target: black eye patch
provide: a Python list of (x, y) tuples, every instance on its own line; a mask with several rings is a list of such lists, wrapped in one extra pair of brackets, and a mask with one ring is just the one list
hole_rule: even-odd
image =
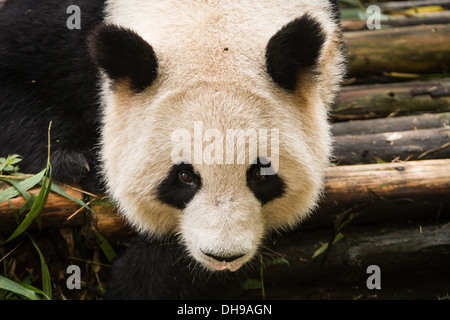
[(259, 158), (256, 164), (253, 164), (247, 171), (247, 185), (252, 192), (255, 196), (261, 203), (263, 205), (273, 200), (282, 196), (285, 192), (286, 185), (282, 178), (277, 174), (267, 175), (263, 175), (260, 168), (270, 168), (272, 164), (262, 164)]
[(159, 200), (180, 210), (184, 209), (189, 202), (191, 201), (202, 185), (201, 179), (199, 175), (195, 173), (193, 166), (189, 164), (182, 163), (173, 165), (166, 178), (166, 179), (161, 182), (157, 189), (157, 195)]

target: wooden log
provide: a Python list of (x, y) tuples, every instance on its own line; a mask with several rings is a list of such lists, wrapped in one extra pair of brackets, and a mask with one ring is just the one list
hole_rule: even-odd
[(390, 221), (405, 221), (417, 219), (437, 219), (450, 217), (450, 159), (442, 160), (429, 160), (393, 163), (330, 167), (327, 172), (324, 197), (317, 211), (301, 228), (306, 229), (314, 229), (320, 227), (332, 226), (337, 215), (346, 212), (360, 215), (359, 221), (363, 223), (372, 223)]
[(380, 159), (386, 162), (390, 162), (395, 159), (402, 160), (441, 159), (450, 158), (450, 128), (438, 128), (434, 129), (427, 129), (393, 132), (389, 132), (360, 135), (352, 135), (338, 136), (334, 138), (334, 163), (341, 165), (362, 164), (377, 163)]
[(349, 73), (350, 77), (364, 77), (368, 75), (381, 75), (387, 72), (414, 73), (422, 74), (437, 73), (447, 73), (450, 69), (450, 44), (448, 40), (450, 37), (450, 25), (433, 25), (417, 26), (398, 28), (383, 30), (359, 31), (347, 33), (344, 36), (347, 46), (349, 62)]
[(437, 112), (450, 110), (450, 94), (445, 94), (450, 88), (450, 79), (442, 79), (444, 80), (424, 81), (417, 81), (406, 83), (396, 83), (377, 85), (365, 85), (344, 87), (339, 95), (334, 108), (333, 108), (331, 116), (334, 121), (364, 119), (385, 117), (392, 115), (406, 115), (421, 112)]
[[(342, 230), (343, 238), (332, 246), (324, 262), (325, 254), (312, 258), (317, 249), (330, 240), (330, 233), (326, 231), (298, 232), (285, 235), (275, 241), (275, 245), (267, 247), (265, 253), (269, 261), (274, 255), (282, 256), (290, 265), (282, 264), (266, 266), (264, 273), (265, 292), (268, 299), (306, 299), (310, 298), (331, 299), (352, 299), (362, 295), (367, 298), (376, 293), (378, 298), (417, 298), (436, 299), (438, 293), (443, 294), (450, 289), (449, 273), (450, 257), (449, 253), (450, 243), (450, 228), (437, 224), (416, 224), (394, 225), (350, 226)], [(372, 265), (378, 266), (381, 271), (381, 290), (368, 290), (366, 283), (371, 273), (367, 274), (367, 268)], [(247, 292), (246, 298), (260, 298), (260, 290)]]
[(409, 198), (423, 199), (442, 198), (447, 198), (450, 194), (450, 159), (443, 160), (430, 160), (379, 164), (332, 167), (327, 171), (326, 186), (326, 203), (336, 207), (368, 202), (370, 203), (377, 199), (385, 199), (389, 200)]
[(96, 202), (91, 207), (94, 213), (90, 215), (83, 231), (83, 235), (86, 245), (91, 246), (97, 244), (97, 237), (92, 231), (93, 227), (97, 230), (109, 241), (122, 241), (130, 239), (136, 234), (115, 207), (108, 203)]
[[(394, 27), (401, 27), (421, 25), (440, 24), (446, 24), (450, 23), (450, 11), (444, 11), (440, 12), (437, 12), (420, 14), (412, 16), (396, 16), (394, 20), (381, 20), (381, 28)], [(341, 24), (344, 31), (358, 31), (369, 30), (367, 27), (367, 21), (358, 19), (344, 19), (346, 20), (341, 20)]]
[[(320, 216), (329, 218), (345, 208), (363, 203), (371, 204), (378, 201), (392, 201), (411, 198), (426, 201), (449, 199), (450, 191), (450, 159), (444, 160), (430, 160), (396, 163), (332, 167), (328, 169), (326, 183), (326, 195), (321, 205), (321, 212)], [(125, 224), (123, 220), (117, 213), (116, 209), (110, 205), (97, 204), (94, 208), (98, 215), (91, 215), (89, 222), (85, 217), (84, 213), (80, 213), (71, 220), (66, 219), (80, 207), (69, 200), (52, 194), (41, 216), (42, 226), (52, 228), (58, 228), (66, 226), (88, 226), (88, 230), (94, 227), (109, 239), (128, 239), (133, 233)], [(18, 226), (14, 221), (9, 204), (5, 202), (0, 204), (0, 224), (3, 232), (11, 232)], [(24, 201), (17, 197), (17, 202)]]
[[(74, 202), (69, 200), (66, 198), (54, 193), (50, 193), (45, 207), (41, 214), (41, 226), (44, 228), (62, 228), (80, 226), (86, 222), (86, 215), (84, 211), (80, 211), (80, 213), (74, 216), (72, 215), (81, 208), (80, 206)], [(14, 230), (18, 226), (15, 219), (11, 206), (17, 210), (27, 202), (21, 196), (12, 199), (8, 202), (0, 203), (0, 232), (9, 232)], [(83, 199), (82, 193), (67, 186), (64, 190), (71, 196), (78, 199)], [(0, 182), (0, 191), (10, 187), (2, 182)], [(37, 195), (40, 189), (36, 188), (29, 191), (31, 193)], [(34, 229), (38, 226), (34, 223), (29, 227)]]
[(393, 132), (415, 130), (423, 129), (442, 128), (450, 127), (450, 113), (439, 113), (437, 114), (426, 114), (410, 116), (404, 116), (389, 118), (350, 121), (334, 123), (332, 127), (332, 132), (333, 136), (356, 135), (370, 134), (386, 132)]
[(375, 194), (372, 194), (372, 199), (369, 201), (345, 205), (328, 203), (324, 200), (314, 214), (309, 219), (299, 226), (299, 230), (307, 231), (314, 230), (332, 229), (335, 223), (343, 217), (342, 219), (347, 220), (352, 214), (355, 218), (351, 221), (353, 225), (371, 225), (381, 223), (401, 224), (413, 221), (436, 221), (450, 218), (450, 199), (435, 197), (429, 199), (409, 197), (405, 198), (385, 199)]
[[(401, 10), (413, 8), (417, 7), (432, 6), (440, 6), (444, 8), (450, 9), (450, 0), (417, 0), (413, 1), (390, 1), (378, 4), (382, 10)], [(365, 4), (367, 6), (371, 4)]]

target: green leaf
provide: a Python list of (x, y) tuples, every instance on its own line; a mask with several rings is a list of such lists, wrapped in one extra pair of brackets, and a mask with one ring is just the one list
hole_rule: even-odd
[(97, 238), (100, 248), (107, 258), (109, 262), (111, 262), (118, 256), (112, 247), (100, 232), (99, 232), (95, 229), (93, 229), (94, 232)]
[(43, 255), (39, 248), (31, 236), (28, 235), (30, 240), (38, 253), (40, 258), (41, 269), (42, 281), (42, 290), (46, 297), (50, 300), (52, 299), (52, 287), (50, 273), (46, 263)]
[[(327, 250), (329, 243), (324, 243), (320, 248), (315, 251), (312, 257), (313, 259), (315, 258)], [(333, 245), (343, 238), (345, 236), (341, 233), (338, 233), (335, 237), (332, 243), (332, 245)]]
[(377, 164), (382, 164), (387, 162), (385, 161), (379, 157), (378, 156), (374, 156), (374, 158)]
[(83, 200), (75, 198), (71, 196), (62, 188), (55, 184), (52, 184), (51, 187), (51, 191), (60, 195), (78, 204), (86, 209), (90, 211), (92, 211), (92, 210)]
[[(45, 169), (33, 176), (19, 183), (21, 190), (25, 190), (26, 191), (32, 188), (41, 182), (45, 174), (47, 169)], [(0, 203), (8, 200), (20, 194), (20, 193), (16, 187), (10, 187), (0, 193)]]
[[(48, 174), (49, 177), (44, 179), (42, 186), (39, 193), (34, 202), (29, 212), (26, 217), (19, 226), (14, 232), (3, 244), (7, 243), (11, 241), (23, 233), (40, 214), (47, 200), (48, 196), (50, 192), (51, 180), (51, 167), (49, 167)], [(47, 168), (44, 172), (45, 173), (47, 172)]]
[(281, 264), (285, 264), (290, 265), (288, 260), (284, 258), (280, 257), (282, 258), (276, 258), (265, 262), (264, 264), (267, 266)]
[[(340, 231), (341, 230), (355, 218), (355, 214), (351, 213), (346, 221), (342, 222), (340, 226), (338, 227), (338, 231)], [(333, 242), (333, 244), (338, 241), (341, 239), (337, 239), (339, 240), (335, 240), (335, 242)]]
[(112, 207), (117, 206), (111, 198), (107, 197), (102, 197), (104, 198), (100, 198), (94, 199), (94, 200), (90, 202), (91, 206), (105, 206)]
[(26, 287), (21, 284), (6, 278), (0, 275), (0, 288), (5, 290), (10, 291), (25, 297), (26, 298), (32, 300), (40, 300), (39, 296), (35, 293), (35, 291)]
[(29, 195), (19, 182), (15, 181), (17, 180), (9, 179), (1, 179), (4, 181), (12, 185), (12, 187), (14, 187), (25, 200), (28, 204), (32, 203), (31, 197)]
[(2, 173), (4, 171), (10, 172), (8, 173), (15, 172), (17, 169), (17, 167), (12, 166), (22, 161), (21, 156), (16, 154), (12, 154), (14, 155), (10, 155), (6, 158), (0, 158), (0, 173)]
[(10, 207), (15, 220), (18, 226), (20, 224), (20, 220), (19, 215), (17, 211), (14, 206), (10, 200), (8, 200), (9, 205)]

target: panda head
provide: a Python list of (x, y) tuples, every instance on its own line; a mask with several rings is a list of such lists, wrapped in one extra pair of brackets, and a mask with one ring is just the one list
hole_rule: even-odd
[(89, 39), (90, 55), (101, 71), (103, 116), (101, 149), (104, 177), (110, 194), (116, 201), (127, 220), (141, 232), (154, 236), (178, 236), (191, 256), (209, 270), (236, 270), (255, 256), (265, 235), (271, 231), (291, 228), (308, 216), (320, 196), (324, 174), (330, 152), (330, 140), (327, 119), (327, 107), (337, 88), (342, 72), (335, 68), (341, 62), (337, 27), (333, 23), (306, 13), (271, 30), (236, 37), (236, 31), (220, 26), (205, 26), (201, 37), (191, 21), (185, 23), (183, 29), (164, 25), (157, 33), (152, 26), (119, 20), (105, 23), (95, 29)]

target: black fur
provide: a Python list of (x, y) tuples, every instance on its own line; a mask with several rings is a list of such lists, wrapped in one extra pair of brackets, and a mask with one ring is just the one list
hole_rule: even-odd
[(268, 73), (276, 84), (288, 91), (293, 92), (296, 88), (298, 77), (299, 70), (315, 67), (322, 47), (325, 40), (325, 36), (321, 27), (320, 23), (308, 15), (296, 19), (285, 26), (270, 39), (266, 49), (266, 68)]
[[(176, 208), (180, 209), (184, 209), (188, 203), (189, 203), (201, 187), (202, 185), (201, 177), (195, 173), (192, 165), (181, 163), (173, 166), (167, 177), (158, 187), (157, 191), (159, 200)], [(193, 183), (190, 185), (185, 184), (180, 180), (179, 175), (182, 171), (189, 173), (193, 179)]]
[[(103, 1), (97, 0), (48, 0), (44, 1), (26, 0), (9, 0), (0, 11), (0, 156), (11, 154), (19, 154), (23, 156), (20, 168), (22, 172), (30, 173), (37, 172), (45, 168), (47, 157), (47, 134), (50, 121), (53, 122), (51, 132), (51, 160), (54, 178), (63, 182), (81, 184), (84, 188), (94, 191), (99, 189), (99, 183), (95, 148), (98, 140), (98, 114), (99, 108), (96, 89), (98, 72), (89, 57), (85, 41), (90, 30), (102, 20)], [(82, 11), (81, 30), (68, 30), (66, 22), (70, 15), (66, 13), (67, 7), (73, 4), (78, 5)]]
[(151, 46), (132, 30), (113, 25), (101, 24), (91, 34), (89, 38), (89, 51), (93, 61), (106, 72), (111, 79), (118, 81), (118, 80), (127, 79), (131, 81), (131, 88), (138, 93), (142, 91), (153, 83), (157, 76), (158, 65), (156, 55)]
[(330, 0), (331, 4), (332, 12), (334, 19), (338, 21), (339, 19), (340, 21), (340, 14), (339, 5), (339, 1), (337, 0)]
[(184, 252), (184, 248), (174, 239), (164, 240), (150, 240), (138, 235), (130, 244), (124, 255), (119, 258), (114, 262), (108, 288), (105, 299), (112, 300), (165, 299), (213, 299), (234, 298), (231, 293), (239, 292), (239, 285), (248, 276), (247, 271), (239, 270), (235, 273), (227, 272), (213, 273), (206, 271)]
[(258, 158), (257, 164), (253, 164), (247, 171), (247, 185), (252, 192), (255, 196), (261, 203), (263, 205), (277, 198), (281, 197), (284, 193), (286, 188), (285, 183), (281, 177), (277, 174), (268, 175), (260, 176), (259, 180), (254, 180), (254, 174), (260, 172), (262, 168), (270, 168), (271, 164), (262, 164)]

